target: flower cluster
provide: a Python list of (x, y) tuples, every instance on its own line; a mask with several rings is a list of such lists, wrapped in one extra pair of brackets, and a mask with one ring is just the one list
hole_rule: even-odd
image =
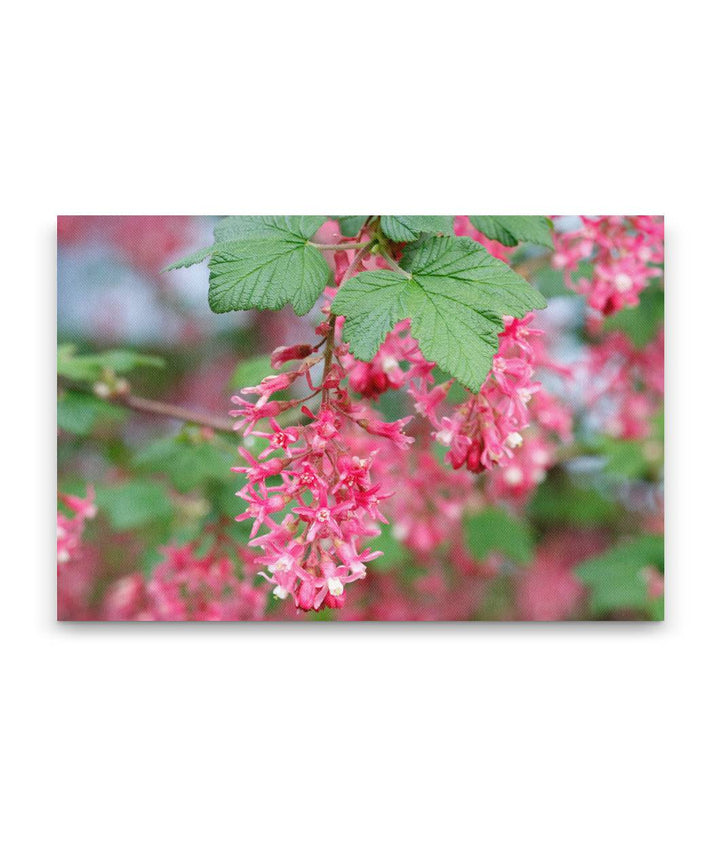
[(445, 543), (462, 544), (461, 519), (473, 489), (473, 477), (465, 470), (456, 471), (443, 466), (432, 453), (429, 435), (418, 437), (417, 446), (409, 454), (398, 456), (381, 456), (377, 462), (377, 468), (384, 482), (400, 486), (387, 501), (388, 514), (392, 522), (392, 535), (424, 563)]
[(214, 621), (260, 620), (264, 617), (266, 598), (262, 590), (253, 587), (248, 580), (238, 578), (232, 559), (214, 548), (201, 559), (196, 556), (195, 544), (162, 547), (163, 560), (153, 570), (147, 583), (139, 572), (123, 577), (111, 586), (103, 602), (103, 618), (107, 620)]
[[(345, 585), (365, 577), (367, 562), (381, 554), (366, 547), (364, 541), (378, 534), (377, 520), (386, 522), (379, 505), (389, 494), (372, 481), (371, 472), (378, 447), (361, 456), (355, 452), (353, 438), (361, 430), (372, 436), (392, 441), (402, 451), (413, 441), (402, 431), (410, 417), (393, 422), (384, 422), (363, 405), (353, 401), (341, 383), (346, 377), (347, 346), (335, 344), (337, 322), (333, 315), (316, 330), (324, 339), (324, 358), (316, 355), (322, 344), (314, 347), (304, 345), (278, 349), (273, 357), (275, 366), (287, 359), (302, 359), (297, 369), (270, 377), (232, 397), (237, 409), (230, 411), (247, 440), (264, 448), (254, 456), (244, 445), (238, 449), (246, 464), (233, 469), (246, 476), (246, 484), (237, 494), (249, 504), (237, 520), (253, 520), (249, 545), (263, 550), (257, 561), (264, 569), (259, 572), (274, 585), (274, 594), (282, 600), (291, 596), (297, 608), (308, 611), (343, 606)], [(312, 391), (306, 397), (283, 400), (271, 398), (278, 391), (285, 390), (302, 377)], [(307, 423), (282, 427), (276, 417), (286, 410), (299, 407)], [(314, 387), (309, 369), (324, 359), (322, 381)], [(319, 395), (322, 401), (314, 414), (304, 403)], [(270, 430), (257, 430), (258, 421), (268, 418)], [(254, 403), (244, 396), (256, 396)], [(267, 531), (258, 535), (262, 525)]]
[(67, 511), (57, 511), (57, 611), (59, 619), (91, 619), (90, 601), (95, 582), (96, 572), (93, 549), (86, 546), (82, 540), (87, 521), (95, 517), (94, 490), (88, 486), (86, 498), (61, 493), (58, 498)]
[[(607, 217), (582, 217), (581, 229), (566, 232), (556, 231), (553, 267), (564, 271), (567, 287), (587, 296), (590, 307), (607, 316), (627, 307), (637, 305), (640, 293), (651, 279), (659, 275), (664, 255), (664, 225), (662, 217), (639, 216), (632, 217), (611, 216)], [(584, 260), (593, 263), (591, 276), (581, 276), (574, 282), (571, 275)]]
[(506, 466), (513, 458), (516, 450), (523, 442), (522, 432), (529, 423), (528, 405), (532, 396), (541, 386), (533, 380), (535, 360), (532, 340), (542, 332), (530, 326), (535, 315), (530, 314), (521, 319), (505, 317), (505, 328), (499, 337), (499, 349), (494, 358), (492, 368), (478, 395), (470, 395), (448, 416), (440, 416), (437, 410), (449, 391), (449, 383), (432, 386), (429, 377), (422, 378), (419, 384), (411, 389), (417, 411), (427, 417), (435, 428), (434, 437), (442, 445), (448, 447), (446, 461), (455, 469), (465, 467), (472, 472), (478, 473), (496, 466)]
[(95, 517), (96, 513), (94, 490), (89, 486), (86, 498), (65, 494), (59, 496), (61, 502), (71, 511), (75, 513), (71, 518), (61, 511), (57, 511), (57, 561), (59, 565), (71, 561), (79, 552), (86, 521)]
[(650, 421), (662, 405), (664, 393), (664, 335), (662, 329), (645, 348), (636, 348), (628, 337), (620, 332), (614, 332), (590, 349), (586, 366), (589, 392), (588, 403), (600, 417), (606, 430), (611, 436), (623, 439), (644, 439), (650, 432)]

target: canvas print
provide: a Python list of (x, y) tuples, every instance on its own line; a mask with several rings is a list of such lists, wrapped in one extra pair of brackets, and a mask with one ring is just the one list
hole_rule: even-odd
[(663, 516), (664, 218), (655, 215), (367, 216), (60, 216), (58, 220), (58, 406), (57, 616), (69, 621), (660, 621), (664, 608)]

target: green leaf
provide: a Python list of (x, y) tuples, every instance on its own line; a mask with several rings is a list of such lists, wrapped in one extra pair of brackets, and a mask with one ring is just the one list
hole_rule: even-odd
[(478, 561), (483, 561), (492, 553), (500, 553), (520, 564), (525, 564), (531, 561), (533, 554), (533, 539), (529, 528), (525, 522), (512, 516), (501, 508), (489, 507), (480, 513), (467, 517), (463, 523), (466, 541), (470, 552)]
[(97, 486), (97, 502), (99, 509), (107, 515), (113, 527), (118, 530), (125, 531), (146, 525), (161, 520), (166, 520), (172, 515), (173, 507), (166, 490), (159, 483), (142, 481), (134, 481), (123, 484), (108, 486)]
[(468, 238), (428, 238), (408, 247), (401, 263), (408, 273), (381, 270), (366, 272), (352, 278), (340, 290), (333, 304), (333, 312), (345, 316), (344, 337), (354, 355), (361, 360), (370, 361), (394, 324), (405, 318), (411, 318), (413, 335), (418, 341), (424, 356), (474, 392), (478, 391), (486, 377), (498, 348), (498, 333), (504, 329), (502, 315), (522, 317), (529, 311), (547, 306), (544, 298), (504, 263), (490, 255), (482, 246)]
[(163, 359), (155, 356), (139, 354), (128, 350), (113, 350), (90, 355), (76, 355), (74, 346), (65, 344), (58, 347), (57, 356), (57, 374), (70, 380), (92, 382), (100, 379), (104, 371), (111, 371), (118, 374), (125, 374), (137, 368), (144, 367), (162, 368), (165, 364)]
[(604, 323), (604, 331), (621, 331), (627, 335), (636, 347), (643, 348), (653, 339), (663, 321), (664, 315), (664, 292), (659, 286), (651, 286), (641, 291), (638, 306), (624, 309), (606, 319)]
[(240, 241), (258, 240), (283, 241), (291, 237), (297, 238), (303, 241), (310, 239), (328, 218), (321, 216), (229, 216), (219, 221), (214, 230), (216, 244)]
[(358, 235), (363, 226), (368, 221), (368, 215), (340, 216), (336, 217), (340, 227), (341, 234), (346, 237), (354, 237)]
[(630, 541), (620, 544), (604, 553), (579, 564), (575, 569), (575, 575), (591, 589), (590, 607), (593, 613), (602, 614), (624, 609), (635, 609), (649, 611), (656, 617), (657, 613), (649, 596), (647, 580), (645, 574), (647, 568), (651, 567), (661, 571), (664, 565), (664, 540), (662, 535), (645, 535)]
[(290, 302), (298, 316), (306, 314), (314, 305), (329, 280), (330, 270), (320, 251), (308, 244), (309, 240), (325, 219), (321, 217), (266, 217), (262, 218), (226, 218), (233, 223), (221, 222), (215, 234), (236, 236), (234, 240), (216, 245), (210, 258), (210, 278), (209, 301), (211, 309), (217, 313), (239, 310), (258, 309), (279, 309)]
[(228, 482), (232, 480), (230, 469), (237, 461), (237, 456), (232, 445), (218, 440), (208, 441), (182, 434), (174, 437), (164, 437), (154, 441), (136, 454), (132, 462), (138, 470), (151, 473), (159, 473), (167, 476), (178, 491), (186, 493), (210, 481)]
[(58, 427), (68, 432), (80, 435), (87, 435), (102, 422), (120, 421), (127, 415), (125, 410), (108, 402), (99, 399), (92, 395), (72, 390), (62, 393), (58, 399), (57, 408), (57, 419)]
[(528, 507), (528, 515), (539, 524), (552, 527), (560, 525), (591, 526), (615, 523), (621, 515), (620, 507), (593, 488), (585, 488), (575, 485), (564, 475), (558, 474), (550, 477), (540, 484)]
[(422, 234), (443, 234), (450, 235), (454, 234), (454, 218), (450, 216), (421, 216), (399, 215), (385, 215), (380, 217), (380, 224), (383, 234), (394, 242), (408, 242), (417, 240)]
[(163, 268), (163, 272), (165, 272), (176, 269), (190, 267), (203, 261), (211, 254), (213, 248), (212, 246), (198, 250), (187, 256)]
[(332, 312), (338, 315), (344, 315), (343, 337), (356, 358), (368, 362), (372, 360), (388, 333), (397, 322), (410, 316), (407, 300), (407, 295), (410, 284), (405, 276), (391, 271), (377, 270), (363, 273), (350, 279), (339, 291), (332, 305)]
[(469, 219), (474, 226), (488, 238), (498, 241), (505, 246), (514, 247), (521, 241), (541, 245), (553, 250), (554, 245), (552, 236), (553, 228), (552, 220), (543, 216), (488, 216), (472, 215)]

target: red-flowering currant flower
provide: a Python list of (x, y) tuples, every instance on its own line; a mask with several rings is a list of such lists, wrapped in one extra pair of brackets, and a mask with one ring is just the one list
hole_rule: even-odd
[[(361, 434), (387, 438), (404, 450), (413, 440), (402, 432), (408, 418), (389, 423), (381, 420), (365, 406), (351, 401), (343, 385), (350, 365), (346, 347), (333, 341), (339, 324), (332, 316), (317, 328), (325, 337), (324, 357), (306, 355), (306, 348), (284, 347), (276, 351), (279, 360), (301, 354), (302, 366), (284, 375), (294, 381), (304, 376), (311, 393), (302, 398), (282, 402), (283, 410), (297, 408), (308, 423), (281, 427), (272, 394), (290, 386), (274, 377), (242, 392), (260, 397), (254, 404), (237, 395), (232, 401), (240, 406), (230, 414), (241, 417), (238, 427), (245, 427), (245, 435), (267, 440), (267, 446), (255, 459), (248, 449), (239, 447), (246, 464), (232, 469), (245, 475), (248, 482), (237, 494), (249, 504), (238, 520), (253, 519), (250, 545), (263, 551), (255, 560), (263, 567), (259, 573), (271, 582), (275, 596), (282, 600), (291, 597), (298, 608), (303, 610), (342, 607), (346, 584), (365, 578), (367, 562), (381, 554), (364, 546), (362, 542), (379, 534), (375, 520), (385, 520), (378, 506), (390, 495), (372, 481), (371, 470), (379, 448), (369, 449), (362, 456), (352, 452)], [(307, 368), (322, 358), (326, 364), (320, 386), (313, 386)], [(269, 417), (271, 431), (256, 430), (258, 421)], [(320, 406), (314, 412), (305, 402), (320, 395)], [(268, 530), (259, 535), (262, 526)]]
[(433, 388), (427, 378), (423, 378), (418, 385), (410, 388), (417, 410), (428, 417), (435, 430), (435, 440), (448, 448), (447, 461), (455, 469), (465, 466), (472, 472), (481, 472), (496, 466), (506, 466), (513, 457), (514, 451), (522, 442), (522, 432), (529, 423), (528, 403), (541, 386), (533, 380), (535, 368), (534, 340), (542, 332), (529, 326), (535, 315), (529, 314), (523, 319), (505, 318), (505, 330), (499, 336), (500, 347), (493, 361), (493, 367), (477, 395), (472, 394), (448, 416), (440, 416), (438, 409), (447, 395), (447, 388)]

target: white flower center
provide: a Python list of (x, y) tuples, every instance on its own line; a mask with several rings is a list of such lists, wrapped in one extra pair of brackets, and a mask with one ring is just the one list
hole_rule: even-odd
[(451, 444), (453, 437), (453, 432), (449, 429), (446, 428), (436, 432), (436, 438), (437, 442), (444, 446), (448, 446)]
[(278, 560), (269, 566), (268, 570), (273, 574), (277, 572), (286, 572), (290, 570), (292, 566), (292, 559), (287, 556), (281, 556)]

